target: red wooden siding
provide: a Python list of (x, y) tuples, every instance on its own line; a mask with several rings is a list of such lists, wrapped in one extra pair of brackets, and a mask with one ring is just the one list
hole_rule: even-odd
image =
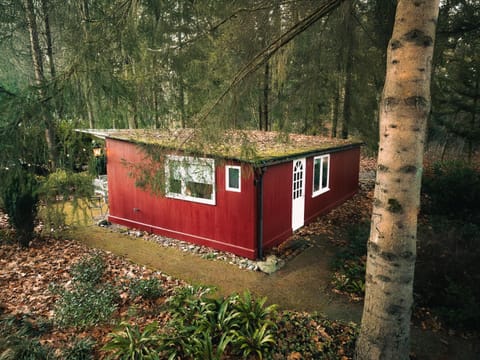
[(277, 245), (289, 237), (292, 233), (291, 219), (292, 203), (292, 161), (268, 167), (264, 175), (263, 182), (263, 221), (263, 243), (265, 249)]
[[(313, 156), (307, 157), (306, 166), (305, 205), (305, 225), (314, 220), (320, 215), (327, 212), (353, 196), (358, 190), (359, 163), (360, 151), (359, 146), (348, 150), (335, 152), (330, 154), (330, 190), (322, 194), (312, 198), (313, 186)], [(263, 240), (264, 248), (275, 246), (287, 239), (292, 233), (292, 182), (293, 164), (290, 162), (269, 166), (264, 176), (264, 225)]]
[(216, 205), (211, 205), (153, 195), (135, 186), (135, 180), (129, 176), (129, 169), (124, 165), (123, 160), (133, 163), (147, 163), (148, 161), (138, 147), (130, 143), (111, 139), (107, 139), (107, 153), (108, 159), (107, 166), (110, 206), (110, 213), (109, 220), (116, 223), (194, 243), (232, 252), (245, 257), (256, 258), (256, 190), (254, 184), (252, 171), (248, 171), (249, 165), (242, 166), (241, 192), (225, 191), (225, 164), (216, 164)]
[(306, 192), (305, 211), (305, 224), (314, 220), (320, 215), (325, 213), (349, 199), (358, 191), (358, 185), (360, 150), (359, 146), (349, 150), (335, 152), (330, 154), (330, 180), (329, 184), (330, 190), (318, 196), (312, 198), (313, 182), (313, 157), (307, 158)]

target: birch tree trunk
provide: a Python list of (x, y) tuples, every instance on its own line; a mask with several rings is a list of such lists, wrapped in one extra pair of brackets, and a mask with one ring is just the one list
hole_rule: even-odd
[(408, 359), (410, 347), (409, 341), (414, 269), (416, 253), (417, 219), (419, 203), (426, 124), (431, 104), (430, 88), (431, 68), (439, 0), (398, 0), (394, 29), (387, 52), (387, 66), (386, 79), (380, 105), (380, 138), (377, 173), (370, 235), (368, 246), (365, 301), (360, 334), (356, 349), (356, 359)]

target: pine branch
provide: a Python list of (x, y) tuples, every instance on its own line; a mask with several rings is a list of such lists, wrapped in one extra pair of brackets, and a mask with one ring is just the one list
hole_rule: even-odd
[(264, 10), (271, 9), (273, 5), (269, 4), (266, 4), (268, 5), (261, 5), (254, 8), (242, 8), (238, 9), (226, 18), (225, 18), (209, 29), (210, 34), (211, 33), (215, 31), (223, 25), (228, 22), (237, 17), (239, 14), (244, 13), (249, 13)]
[[(254, 12), (272, 9), (274, 5), (268, 1), (264, 3), (252, 8), (240, 8), (236, 10), (231, 14), (225, 18), (221, 20), (216, 24), (211, 26), (207, 29), (203, 31), (189, 39), (185, 39), (182, 43), (182, 48), (196, 42), (200, 39), (208, 35), (213, 33), (225, 24), (235, 18), (242, 13), (252, 13)], [(283, 5), (300, 2), (298, 0), (287, 0), (281, 2), (275, 5)], [(165, 48), (153, 48), (147, 47), (147, 50), (153, 52), (161, 52), (165, 51)], [(177, 50), (181, 47), (177, 45), (172, 45), (168, 47), (168, 49)]]

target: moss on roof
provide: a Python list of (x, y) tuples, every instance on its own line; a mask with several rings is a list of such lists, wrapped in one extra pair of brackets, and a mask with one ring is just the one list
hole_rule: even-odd
[(238, 160), (251, 163), (268, 163), (299, 156), (305, 154), (335, 151), (354, 146), (360, 146), (361, 142), (357, 141), (296, 134), (289, 134), (281, 132), (270, 132), (247, 130), (228, 130), (222, 133), (214, 133), (208, 130), (192, 129), (157, 130), (148, 129), (98, 130), (85, 131), (93, 135), (140, 144), (148, 144), (157, 145), (163, 148), (185, 151), (190, 153)]

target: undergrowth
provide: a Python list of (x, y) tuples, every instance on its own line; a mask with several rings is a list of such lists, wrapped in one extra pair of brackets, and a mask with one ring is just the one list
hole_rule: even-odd
[(90, 339), (78, 339), (76, 338), (70, 339), (70, 345), (62, 349), (56, 349), (46, 343), (41, 341), (41, 336), (52, 331), (51, 323), (46, 320), (34, 320), (25, 316), (0, 316), (0, 359), (5, 360), (94, 360), (94, 348), (95, 342)]
[(350, 297), (356, 300), (362, 299), (365, 291), (365, 281), (366, 259), (368, 235), (370, 227), (368, 223), (362, 223), (349, 226), (346, 231), (348, 244), (340, 251), (335, 255), (332, 264), (334, 270), (332, 284), (334, 288), (341, 292), (349, 294)]
[(70, 271), (72, 278), (72, 284), (71, 288), (67, 288), (54, 284), (51, 285), (51, 291), (60, 296), (55, 305), (54, 321), (61, 327), (75, 327), (80, 329), (84, 329), (90, 326), (108, 322), (117, 308), (117, 301), (119, 298), (119, 291), (115, 286), (101, 281), (106, 267), (104, 261), (100, 255), (96, 254), (73, 265)]
[(419, 236), (414, 289), (418, 305), (429, 307), (448, 328), (480, 331), (480, 269), (478, 265), (480, 258), (480, 173), (466, 164), (458, 162), (435, 163), (432, 170), (423, 177), (422, 213), (425, 220), (419, 229)]

